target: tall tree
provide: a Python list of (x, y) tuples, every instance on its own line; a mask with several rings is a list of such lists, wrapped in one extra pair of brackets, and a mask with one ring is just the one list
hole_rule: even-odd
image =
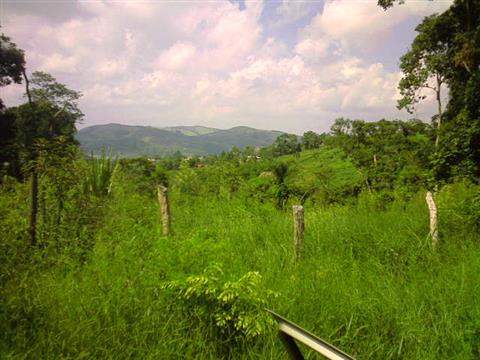
[(24, 163), (29, 164), (31, 183), (30, 241), (32, 245), (36, 245), (36, 230), (38, 207), (38, 175), (39, 170), (36, 165), (39, 153), (38, 142), (43, 141), (42, 149), (45, 149), (45, 144), (52, 143), (51, 150), (60, 148), (53, 145), (60, 136), (66, 140), (61, 143), (67, 146), (76, 143), (74, 136), (76, 130), (75, 123), (81, 120), (83, 116), (78, 107), (78, 100), (81, 94), (68, 88), (64, 84), (58, 83), (54, 77), (48, 74), (40, 72), (34, 72), (30, 80), (24, 71), (27, 103), (8, 110), (14, 112), (16, 117), (16, 141), (21, 147), (21, 157)]
[(274, 155), (278, 156), (298, 153), (301, 149), (298, 139), (297, 135), (291, 134), (282, 134), (277, 138), (272, 146)]
[[(23, 72), (25, 71), (25, 58), (23, 50), (17, 48), (16, 44), (12, 42), (9, 37), (2, 33), (0, 36), (0, 87), (2, 87), (14, 83), (20, 84), (22, 81)], [(0, 99), (0, 110), (4, 108), (4, 105), (2, 99)]]
[[(427, 21), (428, 25), (417, 37), (426, 37), (426, 33), (432, 38), (426, 39), (421, 43), (434, 45), (433, 49), (438, 50), (440, 45), (441, 52), (445, 51), (445, 56), (441, 58), (441, 66), (434, 69), (439, 72), (442, 82), (448, 87), (449, 97), (447, 105), (441, 107), (443, 111), (441, 118), (442, 126), (438, 132), (437, 150), (432, 162), (434, 172), (434, 176), (437, 181), (444, 181), (460, 176), (467, 176), (476, 181), (480, 181), (480, 104), (477, 96), (470, 96), (479, 89), (480, 73), (480, 0), (455, 0), (451, 7), (444, 12)], [(396, 3), (403, 3), (403, 1), (387, 0), (378, 0), (379, 5), (386, 9)], [(422, 41), (415, 39), (413, 43)]]
[[(18, 153), (18, 147), (15, 140), (15, 116), (11, 112), (7, 112), (4, 103), (0, 97), (0, 175), (4, 173), (15, 176), (19, 176)], [(22, 75), (25, 69), (25, 58), (24, 53), (21, 49), (17, 48), (16, 44), (11, 41), (9, 37), (2, 33), (0, 36), (0, 88), (13, 83), (22, 83)]]
[(399, 83), (399, 89), (402, 97), (398, 102), (398, 109), (405, 109), (412, 114), (416, 104), (426, 98), (425, 89), (433, 90), (435, 94), (437, 103), (437, 113), (435, 117), (434, 116), (437, 132), (435, 143), (438, 147), (439, 137), (439, 131), (443, 114), (442, 99), (442, 90), (449, 71), (448, 50), (448, 44), (442, 41), (442, 37), (440, 31), (439, 19), (437, 15), (433, 15), (426, 18), (416, 29), (418, 33), (412, 44), (411, 49), (401, 58), (400, 67), (403, 73), (403, 76)]
[[(412, 44), (412, 50), (402, 58), (402, 69), (406, 75), (400, 84), (400, 89), (404, 91), (403, 105), (406, 107), (416, 101), (411, 92), (428, 83), (427, 79), (433, 75), (437, 81), (436, 93), (439, 110), (435, 152), (432, 158), (434, 186), (435, 189), (441, 181), (447, 181), (458, 176), (467, 176), (480, 183), (480, 101), (478, 101), (478, 92), (480, 88), (480, 0), (456, 0), (447, 11), (437, 16), (427, 17), (418, 29), (419, 33)], [(430, 217), (432, 244), (434, 248), (438, 240), (437, 222), (436, 220), (437, 212), (433, 194), (428, 190), (426, 197), (430, 212)], [(449, 87), (449, 100), (444, 114), (440, 97), (440, 89), (443, 82)], [(379, 5), (385, 8), (392, 6), (396, 0), (378, 0)], [(407, 66), (410, 61), (414, 66)]]
[(322, 136), (312, 131), (308, 131), (303, 134), (302, 141), (302, 147), (305, 149), (314, 149), (318, 148), (322, 145), (323, 141)]

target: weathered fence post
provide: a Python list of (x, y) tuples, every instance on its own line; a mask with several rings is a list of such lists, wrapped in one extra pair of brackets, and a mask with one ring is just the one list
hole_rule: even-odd
[(159, 185), (157, 189), (158, 193), (158, 199), (160, 207), (160, 212), (162, 223), (162, 232), (163, 236), (168, 236), (170, 233), (170, 213), (167, 189), (168, 188), (162, 185)]
[(430, 223), (430, 235), (432, 243), (432, 247), (435, 249), (438, 243), (438, 234), (437, 213), (437, 207), (435, 203), (433, 195), (431, 191), (427, 191), (426, 196), (426, 201), (429, 209)]
[(299, 205), (293, 205), (294, 231), (294, 241), (295, 259), (296, 263), (301, 257), (302, 250), (303, 246), (304, 236), (304, 227), (305, 229), (304, 220), (304, 210), (303, 206)]

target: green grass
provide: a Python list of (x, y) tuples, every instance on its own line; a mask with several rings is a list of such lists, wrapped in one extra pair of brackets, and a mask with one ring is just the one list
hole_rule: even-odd
[[(408, 203), (393, 203), (385, 210), (379, 210), (375, 196), (363, 194), (355, 205), (322, 207), (306, 206), (306, 231), (303, 258), (297, 266), (293, 262), (292, 223), (290, 211), (280, 211), (271, 204), (262, 204), (240, 197), (195, 196), (182, 194), (174, 189), (171, 194), (173, 237), (161, 237), (158, 209), (155, 199), (131, 191), (131, 183), (121, 181), (113, 187), (113, 198), (106, 204), (104, 221), (96, 235), (96, 243), (86, 262), (82, 264), (70, 257), (61, 257), (53, 267), (34, 267), (17, 275), (3, 286), (0, 304), (0, 358), (218, 358), (226, 354), (219, 343), (195, 320), (171, 305), (176, 301), (161, 290), (163, 282), (201, 273), (214, 262), (222, 268), (225, 280), (237, 279), (249, 271), (258, 271), (262, 276), (262, 286), (280, 294), (269, 306), (277, 312), (360, 359), (472, 359), (480, 357), (480, 260), (478, 236), (469, 223), (457, 221), (463, 218), (462, 208), (452, 198), (470, 195), (462, 186), (446, 190), (440, 197), (441, 244), (437, 251), (432, 251), (428, 238), (428, 216), (422, 193)], [(230, 348), (228, 355), (233, 358), (285, 358), (284, 350), (273, 328), (255, 344), (238, 344)]]

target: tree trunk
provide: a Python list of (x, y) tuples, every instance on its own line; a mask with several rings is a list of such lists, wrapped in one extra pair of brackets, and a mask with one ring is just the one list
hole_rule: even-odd
[(29, 103), (32, 107), (32, 100), (29, 85), (30, 84), (29, 81), (28, 77), (27, 77), (25, 69), (23, 69), (22, 72), (25, 81), (25, 85), (27, 97)]
[(37, 225), (38, 205), (38, 175), (35, 169), (31, 175), (31, 201), (30, 224), (30, 242), (32, 246), (36, 246), (36, 229)]
[(41, 181), (40, 180), (39, 191), (39, 208), (40, 208), (39, 212), (41, 216), (41, 229), (40, 231), (43, 242), (46, 236), (47, 226), (46, 203), (46, 188), (45, 184)]
[(297, 262), (300, 260), (302, 253), (304, 238), (304, 231), (305, 227), (304, 222), (304, 210), (303, 206), (299, 205), (293, 205), (294, 231), (294, 240), (295, 262)]
[(59, 196), (57, 202), (58, 200), (57, 207), (57, 212), (55, 222), (55, 234), (54, 236), (55, 240), (55, 244), (57, 251), (60, 251), (61, 247), (60, 240), (61, 239), (60, 234), (61, 229), (60, 228), (61, 222), (61, 218), (64, 206), (64, 201), (62, 196)]
[[(31, 176), (31, 197), (30, 226), (29, 230), (30, 236), (30, 242), (32, 246), (35, 246), (37, 241), (36, 236), (37, 221), (38, 209), (38, 174), (36, 169), (33, 169)], [(32, 101), (31, 95), (29, 87), (29, 80), (26, 74), (25, 68), (22, 72), (25, 82), (26, 91), (29, 105), (33, 111), (34, 107), (34, 103)]]
[(442, 82), (438, 74), (437, 75), (437, 85), (436, 96), (438, 112), (438, 117), (436, 129), (436, 132), (435, 147), (438, 148), (439, 142), (439, 133), (442, 121), (442, 114), (443, 114), (441, 98), (441, 88)]
[(158, 195), (158, 199), (160, 207), (161, 216), (162, 224), (162, 232), (163, 236), (169, 236), (170, 232), (170, 213), (168, 197), (167, 188), (161, 185), (159, 185), (157, 189)]
[(430, 232), (429, 234), (431, 238), (432, 243), (432, 247), (435, 249), (439, 241), (438, 234), (437, 210), (437, 209), (432, 192), (431, 191), (427, 191), (426, 196), (426, 201), (429, 209), (430, 221)]

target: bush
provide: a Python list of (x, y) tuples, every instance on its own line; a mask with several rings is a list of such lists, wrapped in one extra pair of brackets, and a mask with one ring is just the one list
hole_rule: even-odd
[(180, 306), (182, 311), (194, 319), (199, 319), (201, 323), (213, 329), (216, 334), (228, 343), (250, 342), (267, 333), (272, 322), (271, 318), (265, 313), (264, 309), (269, 299), (276, 295), (272, 292), (263, 290), (260, 285), (261, 277), (258, 272), (249, 272), (236, 281), (229, 281), (222, 283), (220, 277), (222, 270), (217, 266), (208, 268), (202, 275), (188, 277), (182, 281), (169, 281), (162, 288), (169, 290), (175, 298), (173, 306)]

